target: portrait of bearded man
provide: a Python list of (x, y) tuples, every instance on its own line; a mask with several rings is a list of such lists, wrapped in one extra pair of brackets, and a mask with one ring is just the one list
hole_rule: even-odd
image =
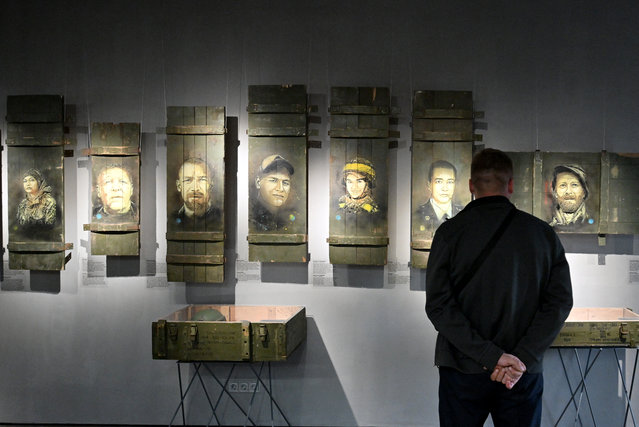
[(551, 185), (552, 191), (553, 203), (552, 219), (548, 222), (552, 226), (563, 226), (575, 224), (591, 224), (593, 221), (587, 212), (586, 201), (589, 196), (589, 190), (585, 171), (581, 166), (572, 164), (557, 165), (554, 169)]
[(180, 225), (184, 228), (197, 230), (209, 227), (221, 227), (221, 211), (213, 203), (213, 191), (214, 187), (213, 180), (214, 175), (211, 167), (204, 159), (193, 157), (184, 161), (179, 169), (176, 181), (176, 186), (181, 198), (182, 204), (178, 210), (172, 215), (171, 220), (174, 225)]

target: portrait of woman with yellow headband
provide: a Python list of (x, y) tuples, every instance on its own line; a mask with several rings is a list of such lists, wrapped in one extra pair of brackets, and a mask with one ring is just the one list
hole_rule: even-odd
[(376, 174), (372, 163), (368, 160), (362, 157), (358, 157), (345, 163), (342, 176), (343, 184), (346, 194), (340, 197), (338, 202), (339, 208), (347, 213), (355, 214), (364, 213), (372, 214), (378, 212), (379, 208), (372, 195), (372, 190), (375, 186)]

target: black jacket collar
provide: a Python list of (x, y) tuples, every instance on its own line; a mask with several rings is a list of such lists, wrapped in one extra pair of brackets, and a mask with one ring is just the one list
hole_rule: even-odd
[(506, 196), (497, 195), (495, 196), (491, 196), (481, 197), (474, 200), (469, 203), (463, 210), (469, 210), (473, 208), (490, 204), (511, 204), (510, 200)]

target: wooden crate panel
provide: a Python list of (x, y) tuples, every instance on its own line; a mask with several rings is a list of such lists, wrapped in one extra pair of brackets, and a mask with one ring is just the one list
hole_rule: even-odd
[(179, 310), (164, 318), (152, 323), (152, 347), (154, 359), (169, 359), (187, 361), (286, 361), (290, 355), (306, 338), (306, 316), (304, 307), (296, 306), (245, 306), (223, 305), (192, 305)]
[(429, 258), (430, 250), (419, 249), (411, 248), (411, 259), (410, 263), (411, 267), (416, 268), (426, 268)]
[(135, 256), (139, 255), (139, 249), (140, 245), (139, 236), (139, 231), (134, 231), (132, 232), (91, 232), (91, 255), (98, 255), (121, 256)]
[(473, 128), (473, 119), (413, 119), (413, 140), (430, 141), (474, 141)]
[(226, 120), (224, 107), (206, 106), (198, 106), (194, 107), (186, 106), (169, 106), (167, 109), (167, 124), (166, 133), (174, 135), (224, 135), (226, 132), (225, 122)]
[(444, 118), (451, 119), (472, 119), (474, 115), (473, 108), (473, 100), (471, 91), (443, 91), (424, 90), (420, 91), (416, 91), (413, 98), (413, 119), (425, 118), (438, 119)]
[(7, 96), (7, 114), (6, 118), (7, 122), (18, 123), (60, 123), (64, 122), (64, 104), (63, 97), (58, 95), (20, 95), (16, 96)]
[(6, 144), (9, 146), (39, 146), (64, 145), (64, 128), (62, 122), (57, 123), (7, 123), (7, 135)]
[(307, 132), (306, 114), (274, 113), (276, 114), (248, 114), (248, 136), (289, 136), (291, 137), (306, 136)]
[(250, 261), (273, 262), (308, 262), (307, 233), (307, 98), (305, 85), (255, 85), (249, 87), (248, 123), (249, 147), (249, 234), (247, 238), (249, 242), (249, 257)]
[[(388, 168), (388, 142), (384, 140), (366, 139), (345, 139), (331, 138), (330, 169), (330, 189), (331, 199), (329, 226), (329, 254), (331, 263), (339, 264), (384, 265), (386, 261), (386, 249), (388, 234), (387, 209), (388, 205), (388, 188), (387, 184)], [(382, 241), (374, 242), (361, 240), (381, 237)]]
[(556, 347), (639, 347), (639, 315), (628, 309), (616, 307), (606, 307), (592, 308), (574, 307), (552, 346)]
[(132, 149), (129, 153), (132, 155), (138, 154), (140, 145), (140, 123), (111, 123), (93, 122), (91, 128), (91, 149), (104, 148), (109, 149), (96, 154), (112, 155), (125, 154), (118, 148), (123, 147), (131, 147)]
[(49, 252), (45, 253), (39, 252), (25, 252), (13, 251), (9, 250), (9, 268), (15, 270), (57, 271), (63, 270), (68, 259), (65, 255), (65, 252)]
[(390, 109), (391, 101), (389, 88), (381, 87), (332, 87), (329, 111), (333, 114), (369, 114), (386, 115), (390, 113)]
[(169, 281), (178, 281), (208, 283), (222, 283), (224, 279), (224, 149), (225, 142), (224, 133), (225, 120), (223, 107), (167, 107), (167, 131), (175, 132), (167, 135), (167, 276)]
[(369, 265), (383, 266), (387, 264), (387, 246), (351, 246), (329, 245), (329, 259), (331, 264)]
[(305, 263), (309, 261), (308, 246), (306, 243), (298, 244), (269, 244), (261, 243), (259, 244), (249, 244), (249, 261), (270, 262), (298, 262)]
[[(9, 203), (8, 210), (9, 246), (23, 243), (42, 242), (64, 245), (64, 199), (63, 148), (59, 146), (38, 147), (10, 146), (8, 150), (8, 166), (7, 170), (8, 182), (7, 190)], [(58, 253), (51, 253), (47, 250), (10, 254), (10, 268), (36, 270), (58, 270), (63, 268), (65, 257), (64, 249)]]
[(533, 176), (535, 161), (535, 152), (506, 152), (513, 162), (513, 173), (514, 191), (510, 200), (517, 208), (531, 214), (533, 213), (533, 197), (534, 185)]
[(389, 138), (389, 116), (385, 115), (334, 115), (331, 116), (331, 129), (329, 133), (331, 137), (338, 138)]
[(599, 234), (639, 234), (639, 192), (635, 189), (639, 188), (639, 154), (620, 154), (603, 152), (602, 156), (601, 199), (601, 220)]
[(306, 114), (307, 110), (307, 95), (305, 85), (249, 85), (248, 90), (248, 99), (249, 103), (246, 110), (250, 113), (301, 113)]
[(140, 189), (140, 125), (136, 123), (103, 123), (93, 122), (91, 126), (91, 147), (89, 151), (92, 160), (91, 223), (84, 227), (91, 231), (91, 251), (92, 255), (133, 256), (139, 255)]

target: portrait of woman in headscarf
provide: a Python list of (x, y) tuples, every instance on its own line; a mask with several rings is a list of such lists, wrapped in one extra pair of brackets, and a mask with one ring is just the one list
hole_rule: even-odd
[(17, 219), (19, 225), (24, 226), (32, 225), (53, 226), (56, 219), (56, 201), (51, 195), (52, 190), (39, 170), (31, 168), (22, 175), (22, 183), (25, 193), (25, 198), (18, 204)]
[(373, 164), (367, 159), (359, 157), (346, 163), (342, 172), (342, 183), (345, 193), (338, 201), (339, 209), (351, 214), (376, 214), (379, 210), (378, 206), (373, 197), (372, 190), (375, 186), (376, 176), (375, 170)]

